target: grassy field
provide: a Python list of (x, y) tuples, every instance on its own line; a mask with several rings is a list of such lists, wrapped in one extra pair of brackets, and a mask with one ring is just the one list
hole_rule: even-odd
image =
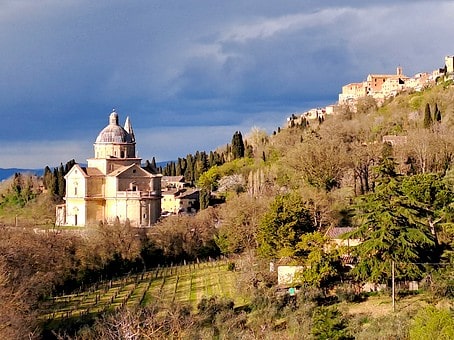
[(172, 302), (178, 302), (188, 304), (195, 309), (198, 303), (203, 297), (218, 296), (230, 298), (238, 305), (245, 304), (245, 300), (235, 294), (236, 273), (228, 270), (228, 262), (226, 260), (201, 263), (196, 263), (180, 266), (156, 268), (150, 271), (121, 278), (122, 279), (101, 282), (80, 293), (59, 296), (51, 298), (43, 304), (41, 319), (46, 320), (52, 320), (82, 317), (88, 315), (95, 315), (102, 312), (111, 311), (125, 306), (132, 307), (149, 304), (155, 301)]

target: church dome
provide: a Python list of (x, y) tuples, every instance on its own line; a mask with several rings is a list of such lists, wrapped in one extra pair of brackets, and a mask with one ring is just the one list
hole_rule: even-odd
[(96, 139), (96, 143), (134, 143), (134, 137), (118, 124), (118, 115), (114, 110), (109, 117), (109, 124), (101, 131)]

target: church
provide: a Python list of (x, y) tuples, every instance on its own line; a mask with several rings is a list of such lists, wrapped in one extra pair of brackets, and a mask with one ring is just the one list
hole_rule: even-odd
[(99, 133), (94, 144), (94, 157), (87, 160), (87, 168), (76, 163), (65, 176), (66, 188), (65, 203), (57, 206), (56, 211), (56, 226), (82, 226), (95, 225), (101, 222), (112, 223), (116, 221), (127, 223), (134, 227), (140, 227), (149, 226), (156, 223), (161, 213), (161, 175), (150, 173), (141, 167), (141, 158), (137, 157), (135, 148), (136, 142), (132, 126), (128, 116), (123, 127), (119, 125), (119, 115), (113, 110), (109, 117), (109, 124)]

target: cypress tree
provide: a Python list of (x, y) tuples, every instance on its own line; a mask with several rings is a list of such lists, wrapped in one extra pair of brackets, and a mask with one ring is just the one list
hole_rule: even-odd
[(58, 168), (54, 168), (53, 173), (52, 180), (52, 184), (51, 188), (53, 189), (52, 194), (57, 195), (58, 195), (59, 191), (58, 185), (59, 187), (58, 174)]
[(182, 158), (178, 157), (177, 162), (177, 175), (182, 176), (184, 176), (185, 168), (185, 160)]
[(181, 176), (182, 174), (181, 159), (182, 158), (178, 158), (176, 164), (176, 171), (175, 169), (176, 176)]
[(64, 173), (64, 175), (66, 175), (76, 163), (77, 162), (73, 159), (69, 161), (65, 164)]
[(201, 151), (203, 152), (198, 153), (197, 161), (196, 162), (197, 172), (197, 176), (195, 179), (197, 180), (200, 176), (203, 173), (209, 169), (208, 156), (206, 153), (207, 152)]
[(210, 201), (210, 191), (206, 189), (202, 189), (199, 191), (199, 195), (200, 209), (202, 210), (208, 208)]
[(433, 123), (430, 107), (429, 103), (426, 103), (424, 115), (424, 120), (423, 124), (424, 128), (429, 128), (431, 127)]
[(185, 180), (192, 183), (193, 181), (194, 183), (194, 163), (193, 156), (190, 154), (188, 154), (186, 158), (186, 165), (187, 163), (185, 174)]
[(61, 164), (58, 170), (57, 180), (58, 182), (58, 197), (59, 195), (62, 199), (65, 195), (65, 184), (64, 173), (64, 169), (63, 164)]
[(441, 122), (442, 116), (441, 118), (441, 113), (439, 109), (437, 104), (435, 104), (435, 108), (434, 119), (436, 122)]
[(46, 166), (44, 170), (43, 179), (44, 188), (47, 190), (49, 190), (52, 184), (51, 182), (52, 180), (52, 172), (49, 167), (50, 166)]
[(210, 151), (208, 163), (210, 168), (211, 167), (213, 166), (217, 163), (215, 163), (215, 159), (214, 152), (212, 151)]
[(232, 138), (232, 155), (233, 159), (236, 159), (244, 157), (245, 149), (245, 148), (241, 132), (237, 131), (236, 131)]

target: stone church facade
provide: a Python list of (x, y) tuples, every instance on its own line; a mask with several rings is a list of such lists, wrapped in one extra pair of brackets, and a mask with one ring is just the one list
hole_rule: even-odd
[(56, 211), (56, 226), (86, 226), (105, 222), (112, 223), (116, 221), (123, 223), (128, 222), (134, 227), (149, 226), (157, 221), (161, 213), (161, 175), (150, 173), (141, 167), (141, 159), (136, 157), (135, 147), (136, 143), (134, 133), (128, 116), (124, 126), (120, 126), (118, 115), (114, 110), (109, 117), (109, 123), (99, 134), (94, 144), (94, 157), (87, 160), (87, 168), (76, 163), (65, 176), (66, 184), (66, 190), (65, 203), (57, 206)]

